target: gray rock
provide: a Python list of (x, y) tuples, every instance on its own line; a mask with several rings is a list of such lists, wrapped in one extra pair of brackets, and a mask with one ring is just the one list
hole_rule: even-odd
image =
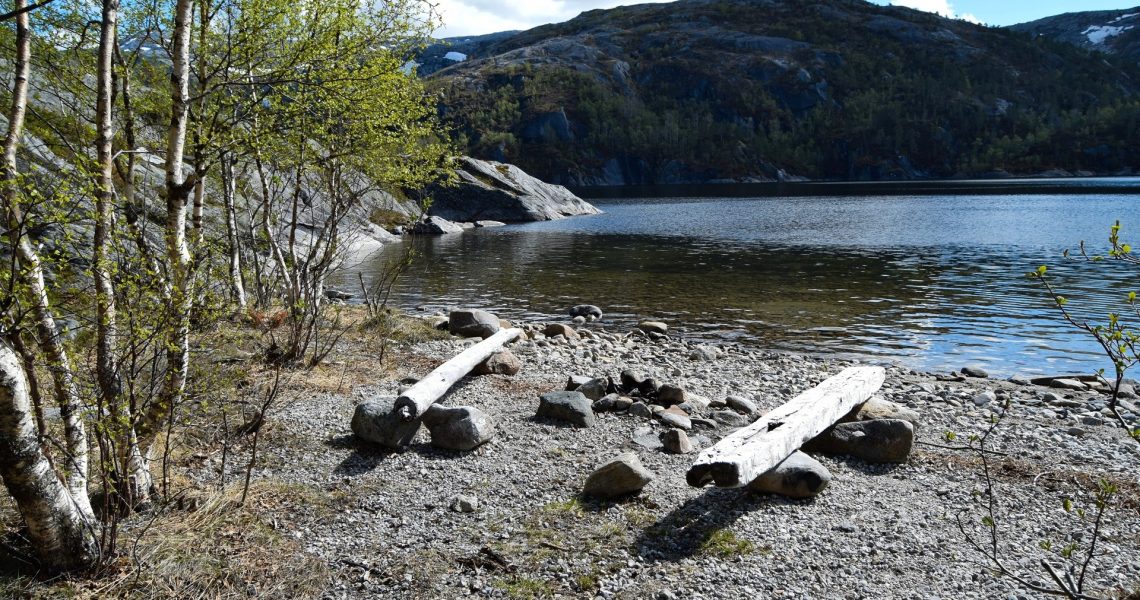
[(535, 416), (562, 421), (581, 427), (592, 427), (595, 423), (595, 416), (592, 410), (592, 403), (585, 395), (576, 391), (559, 391), (544, 394), (540, 396), (540, 404)]
[(695, 426), (703, 427), (709, 429), (717, 429), (718, 424), (715, 420), (702, 418), (692, 417), (690, 422)]
[(633, 494), (638, 492), (654, 479), (654, 474), (642, 465), (637, 455), (631, 452), (626, 452), (598, 467), (586, 480), (583, 491), (584, 495), (600, 498), (614, 498)]
[(615, 412), (626, 411), (632, 406), (633, 402), (631, 398), (624, 396), (618, 396), (613, 403), (613, 409)]
[(732, 409), (747, 415), (752, 415), (758, 413), (758, 407), (752, 401), (740, 396), (733, 395), (725, 397), (725, 405)]
[(485, 413), (477, 408), (468, 406), (458, 407), (445, 407), (434, 403), (423, 415), (423, 424), (430, 431), (432, 445), (450, 450), (469, 451), (490, 440), (495, 434), (496, 429), (494, 421)]
[(748, 485), (748, 489), (756, 492), (774, 494), (792, 498), (809, 498), (818, 495), (830, 482), (832, 475), (820, 462), (798, 450), (775, 467), (757, 478)]
[(1078, 391), (1082, 391), (1088, 389), (1088, 386), (1080, 381), (1075, 379), (1054, 379), (1051, 383), (1051, 387)]
[(613, 394), (608, 394), (595, 401), (592, 406), (594, 412), (612, 412), (617, 410), (617, 402), (620, 397), (617, 393)]
[(980, 378), (984, 379), (989, 377), (989, 373), (979, 366), (968, 366), (961, 369), (961, 373), (969, 377)]
[(672, 384), (663, 384), (657, 391), (657, 401), (664, 406), (669, 406), (684, 403), (686, 399), (685, 389), (680, 386)]
[(908, 457), (914, 441), (914, 428), (909, 422), (897, 419), (874, 420), (840, 423), (827, 430), (803, 446), (803, 450), (830, 455), (848, 455), (872, 463), (905, 463)]
[(641, 382), (638, 387), (638, 391), (644, 396), (651, 396), (657, 394), (661, 386), (657, 380), (651, 377), (649, 377)]
[(996, 394), (991, 390), (987, 390), (978, 394), (973, 397), (973, 403), (979, 407), (984, 407), (996, 401)]
[(456, 221), (470, 221), (491, 219), (508, 222), (519, 222), (553, 220), (569, 216), (599, 214), (599, 210), (576, 196), (561, 186), (544, 183), (512, 165), (466, 157), (460, 157), (456, 171), (458, 186), (433, 186), (428, 192), (433, 200), (428, 212)]
[(853, 418), (847, 420), (864, 421), (870, 420), (899, 419), (909, 422), (917, 429), (919, 425), (920, 416), (918, 412), (893, 402), (888, 401), (878, 396), (874, 396), (855, 410)]
[(478, 499), (476, 497), (467, 495), (457, 495), (452, 500), (450, 506), (451, 510), (462, 513), (471, 513), (477, 510), (479, 505)]
[(570, 375), (568, 378), (565, 391), (574, 391), (578, 389), (583, 385), (595, 378), (582, 375)]
[(521, 361), (513, 353), (506, 349), (496, 352), (475, 367), (474, 372), (477, 375), (487, 375), (496, 374), (512, 376), (517, 374), (521, 370), (522, 366)]
[(414, 437), (420, 426), (420, 420), (405, 421), (394, 409), (396, 399), (392, 397), (381, 397), (366, 401), (356, 406), (351, 423), (351, 430), (360, 439), (389, 448), (396, 448), (408, 445)]
[(623, 370), (620, 375), (620, 381), (623, 388), (631, 391), (640, 388), (641, 384), (648, 378), (645, 374), (640, 372), (629, 370)]
[(748, 425), (750, 421), (734, 411), (728, 410), (715, 411), (711, 416), (714, 421), (728, 427), (743, 427)]
[(1009, 378), (1008, 381), (1016, 385), (1022, 386), (1026, 386), (1031, 385), (1031, 380), (1026, 377), (1018, 375), (1014, 375)]
[(429, 216), (422, 221), (417, 223), (409, 229), (410, 233), (422, 235), (439, 235), (457, 233), (461, 233), (464, 229), (458, 224), (437, 216)]
[(594, 321), (602, 318), (603, 314), (600, 308), (594, 305), (583, 304), (572, 307), (569, 311), (569, 316), (574, 317), (593, 318)]
[(646, 333), (655, 333), (661, 335), (666, 335), (668, 332), (668, 327), (665, 323), (657, 321), (646, 320), (640, 322), (637, 327)]
[(576, 391), (580, 392), (592, 401), (599, 400), (606, 395), (609, 384), (608, 378), (596, 378), (589, 381), (578, 387)]
[(710, 406), (711, 402), (708, 398), (692, 393), (686, 392), (685, 397), (685, 401), (683, 404), (688, 405), (684, 409), (691, 414), (698, 412), (702, 412)]
[(583, 325), (587, 322), (585, 317), (579, 316), (575, 316), (577, 317), (573, 317), (572, 321), (574, 325), (579, 326)]
[(654, 430), (650, 427), (640, 427), (634, 431), (631, 439), (636, 444), (650, 450), (663, 450), (663, 445), (660, 436), (654, 433)]
[(632, 416), (643, 418), (652, 418), (653, 413), (649, 406), (641, 402), (635, 402), (628, 408), (628, 413)]
[(675, 454), (686, 454), (693, 451), (693, 446), (686, 433), (679, 429), (670, 429), (662, 434), (660, 438), (664, 451)]
[(665, 424), (680, 429), (687, 430), (691, 429), (692, 425), (691, 419), (687, 415), (679, 414), (682, 411), (675, 411), (671, 408), (657, 413), (658, 419)]
[(476, 309), (472, 310), (453, 310), (449, 315), (448, 331), (452, 334), (464, 337), (478, 337), (487, 338), (500, 330), (499, 319), (494, 315), (486, 311)]
[(551, 337), (563, 336), (567, 339), (579, 340), (579, 336), (573, 328), (564, 324), (552, 323), (545, 326), (544, 331), (544, 335)]

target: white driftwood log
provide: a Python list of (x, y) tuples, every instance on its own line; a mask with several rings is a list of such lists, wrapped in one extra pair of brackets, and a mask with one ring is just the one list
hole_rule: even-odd
[(505, 344), (516, 339), (522, 334), (522, 330), (515, 328), (501, 330), (462, 352), (435, 369), (397, 398), (394, 409), (406, 420), (419, 419), (430, 406), (436, 402), (457, 382), (473, 370), (476, 366), (496, 352)]
[(742, 487), (784, 460), (808, 441), (821, 433), (866, 400), (880, 388), (885, 378), (885, 370), (880, 367), (850, 367), (763, 416), (748, 427), (742, 428), (701, 453), (687, 473), (687, 481), (691, 486), (701, 487), (711, 482), (722, 488)]

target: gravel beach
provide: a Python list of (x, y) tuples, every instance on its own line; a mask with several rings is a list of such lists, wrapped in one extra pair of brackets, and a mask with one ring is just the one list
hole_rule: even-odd
[[(440, 403), (476, 407), (495, 420), (496, 436), (472, 452), (454, 452), (433, 447), (424, 428), (406, 450), (386, 451), (355, 439), (348, 427), (356, 404), (374, 396), (397, 396), (401, 378), (419, 378), (475, 341), (459, 339), (425, 342), (405, 350), (396, 378), (345, 393), (294, 398), (273, 415), (264, 437), (264, 459), (254, 479), (278, 481), (325, 500), (318, 506), (302, 501), (272, 516), (274, 526), (332, 569), (325, 598), (1031, 598), (1037, 595), (996, 574), (958, 529), (958, 517), (983, 544), (990, 544), (981, 512), (986, 493), (980, 454), (960, 448), (985, 431), (1008, 398), (1008, 412), (987, 443), (997, 503), (996, 525), (1003, 562), (1032, 581), (1046, 583), (1041, 557), (1063, 566), (1062, 548), (1076, 542), (1072, 561), (1083, 561), (1091, 530), (1097, 480), (1106, 478), (1120, 489), (1108, 511), (1085, 588), (1122, 596), (1140, 584), (1140, 448), (1106, 413), (1107, 395), (960, 375), (918, 373), (890, 365), (879, 396), (920, 413), (916, 444), (906, 465), (872, 465), (850, 458), (817, 456), (834, 478), (814, 499), (794, 500), (737, 489), (691, 488), (684, 477), (696, 454), (667, 454), (654, 441), (668, 428), (657, 419), (610, 412), (598, 413), (593, 427), (575, 428), (535, 417), (539, 394), (564, 389), (569, 375), (618, 378), (620, 371), (634, 369), (720, 404), (729, 394), (753, 400), (761, 411), (769, 411), (853, 363), (729, 346), (716, 346), (629, 331), (608, 331), (597, 322), (578, 341), (537, 335), (509, 346), (523, 366), (516, 376), (492, 375), (464, 378)], [(636, 497), (604, 502), (581, 496), (584, 480), (597, 466), (629, 450), (656, 476)], [(697, 421), (688, 434), (698, 452), (734, 429)]]

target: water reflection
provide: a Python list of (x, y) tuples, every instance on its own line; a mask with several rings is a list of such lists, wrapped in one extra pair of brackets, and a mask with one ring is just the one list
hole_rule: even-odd
[(688, 335), (731, 340), (796, 351), (874, 357), (923, 369), (942, 370), (979, 363), (998, 373), (1052, 373), (1105, 367), (1093, 342), (1059, 323), (1046, 294), (1023, 274), (1046, 262), (1074, 307), (1102, 316), (1132, 287), (1136, 273), (1119, 265), (1060, 264), (1060, 250), (1082, 239), (1103, 239), (1112, 220), (1136, 215), (1132, 197), (1112, 197), (1056, 197), (812, 199), (801, 198), (706, 201), (642, 201), (602, 206), (607, 215), (413, 240), (421, 257), (415, 270), (402, 280), (394, 296), (404, 306), (478, 305), (508, 318), (539, 318), (563, 314), (570, 305), (587, 302), (603, 307), (608, 325), (626, 326), (643, 317), (664, 318)]

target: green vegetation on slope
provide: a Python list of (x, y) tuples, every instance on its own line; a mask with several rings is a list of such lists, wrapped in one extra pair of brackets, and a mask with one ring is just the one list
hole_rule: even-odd
[(470, 50), (473, 59), (432, 75), (432, 85), (443, 93), (446, 117), (474, 155), (511, 161), (542, 177), (564, 183), (662, 183), (777, 174), (777, 169), (817, 178), (876, 179), (952, 176), (1002, 170), (1024, 174), (1057, 168), (1111, 173), (1135, 167), (1140, 129), (1140, 71), (1125, 62), (1116, 65), (1077, 47), (1004, 29), (989, 28), (909, 10), (848, 0), (751, 2), (732, 0), (699, 3), (683, 1), (666, 5), (646, 5), (590, 12), (563, 24), (542, 27)]

